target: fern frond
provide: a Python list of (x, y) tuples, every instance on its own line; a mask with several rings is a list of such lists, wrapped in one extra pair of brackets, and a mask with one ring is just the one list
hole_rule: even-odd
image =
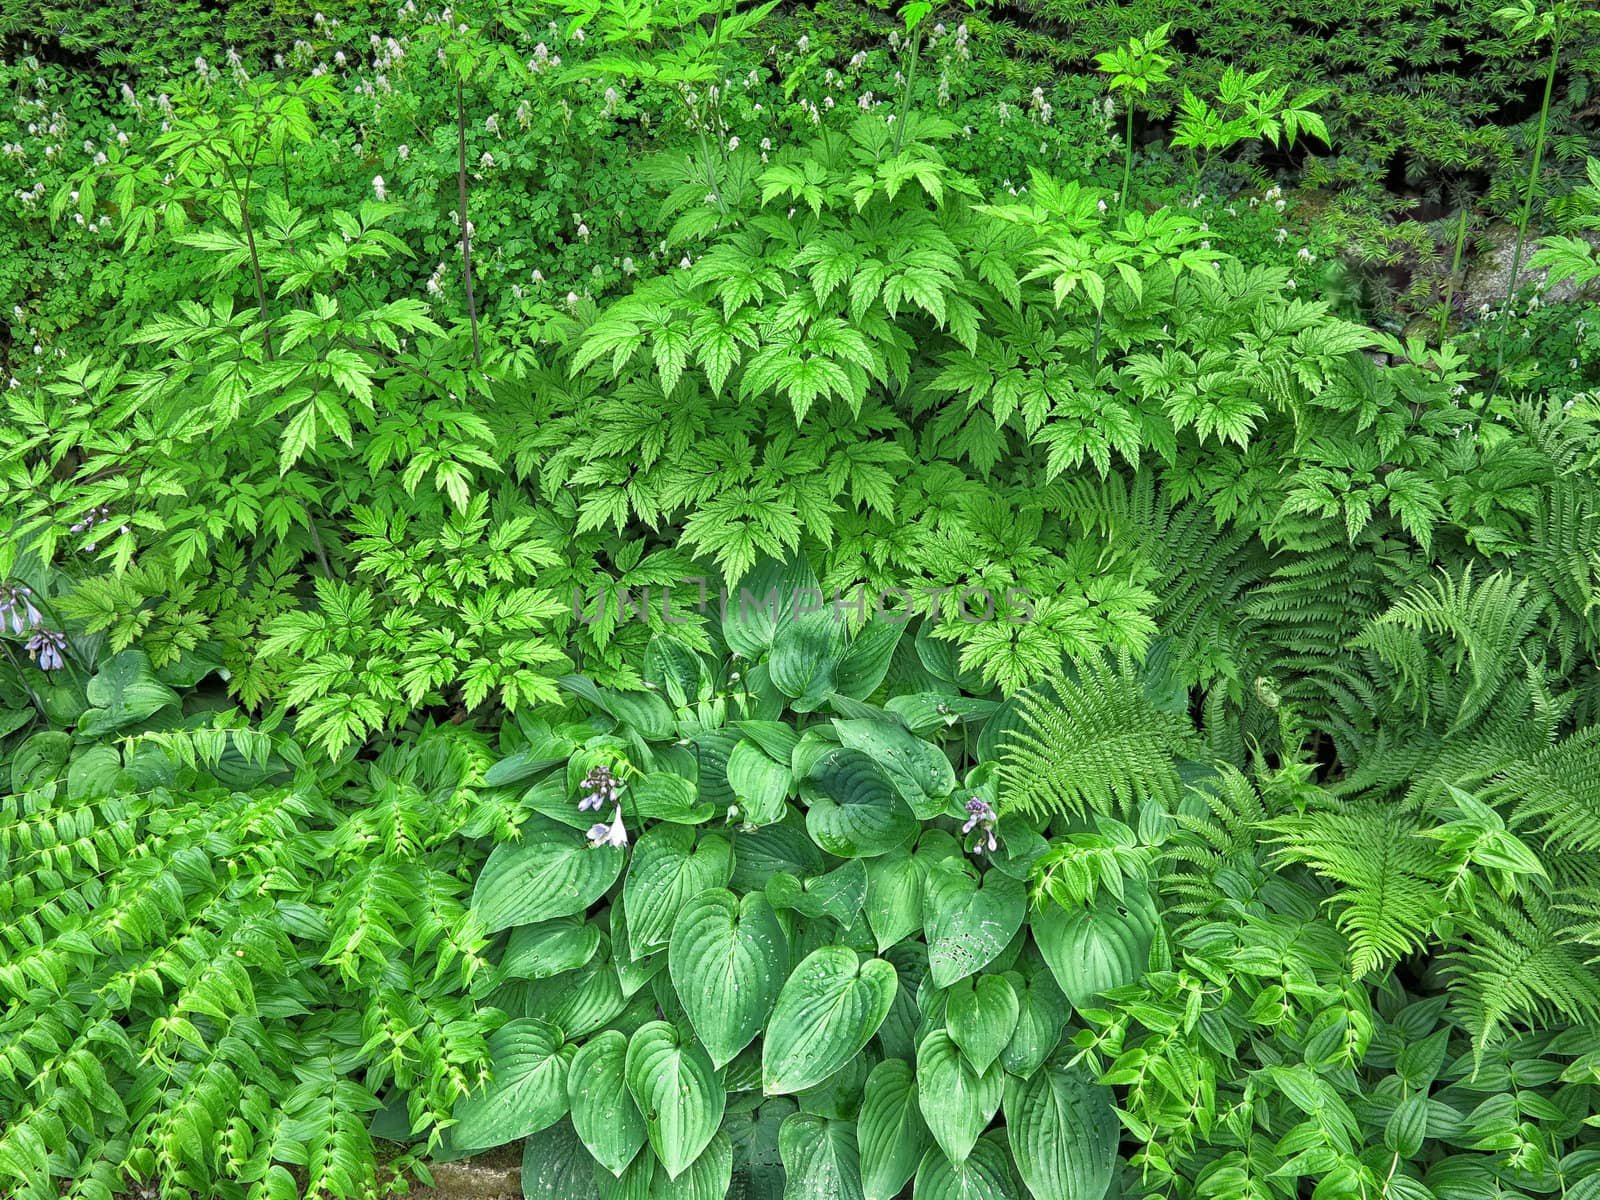
[(1416, 821), (1390, 808), (1370, 803), (1343, 805), (1329, 809), (1273, 819), (1264, 826), (1273, 833), (1279, 862), (1303, 864), (1340, 886), (1330, 905), (1338, 910), (1336, 924), (1351, 940), (1353, 974), (1361, 978), (1424, 944), (1433, 921), (1440, 913), (1449, 866), (1418, 833)]
[(1600, 971), (1586, 961), (1579, 940), (1585, 930), (1546, 898), (1529, 893), (1514, 903), (1490, 896), (1480, 903), (1478, 912), (1465, 920), (1466, 942), (1451, 954), (1443, 972), (1451, 979), (1452, 1001), (1474, 1036), (1475, 1053), (1480, 1056), (1497, 1032), (1514, 1020), (1549, 1026), (1565, 1023), (1600, 1024)]
[(1159, 710), (1146, 692), (1140, 672), (1126, 653), (1114, 661), (1087, 659), (1077, 664), (1075, 678), (1061, 678), (1019, 693), (1020, 728), (1011, 734), (1002, 749), (1000, 771), (1000, 810), (1019, 811), (1031, 816), (1131, 812), (1143, 798), (1154, 798), (1170, 809), (1175, 806), (1182, 788), (1174, 759), (1196, 749), (1197, 740), (1188, 715)]

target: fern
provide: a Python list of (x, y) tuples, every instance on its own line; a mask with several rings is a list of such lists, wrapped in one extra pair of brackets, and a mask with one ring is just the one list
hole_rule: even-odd
[(1000, 773), (1000, 809), (1036, 816), (1130, 813), (1147, 797), (1174, 807), (1180, 794), (1180, 780), (1173, 758), (1195, 747), (1194, 729), (1186, 714), (1158, 709), (1131, 657), (1124, 654), (1113, 660), (1087, 659), (1077, 663), (1074, 674), (1019, 693), (1016, 703), (1020, 726), (1011, 733), (1002, 750)]

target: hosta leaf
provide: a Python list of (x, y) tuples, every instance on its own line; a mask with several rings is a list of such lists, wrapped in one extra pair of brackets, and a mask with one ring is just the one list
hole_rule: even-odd
[(916, 1078), (909, 1064), (899, 1059), (888, 1059), (876, 1066), (866, 1082), (857, 1128), (864, 1200), (893, 1200), (914, 1174), (925, 1150), (932, 1145), (932, 1138), (921, 1115)]
[(755, 1038), (772, 1009), (789, 969), (788, 945), (773, 909), (759, 892), (739, 898), (725, 889), (704, 891), (686, 903), (675, 921), (668, 952), (669, 969), (677, 994), (715, 1066), (722, 1067)]
[(851, 641), (837, 670), (834, 691), (848, 697), (865, 700), (882, 684), (906, 626), (904, 619), (898, 621), (879, 615), (862, 627)]
[(704, 890), (725, 886), (733, 869), (732, 849), (727, 839), (711, 833), (696, 838), (694, 830), (686, 826), (663, 824), (653, 827), (639, 839), (623, 888), (622, 899), (632, 954), (639, 958), (666, 945), (680, 909), (690, 899)]
[(540, 922), (583, 911), (601, 897), (620, 874), (626, 859), (623, 848), (611, 846), (589, 847), (582, 834), (541, 816), (525, 825), (521, 842), (497, 845), (483, 867), (474, 890), (472, 906), (487, 933), (512, 926)]
[(596, 1034), (573, 1056), (567, 1082), (572, 1125), (593, 1159), (619, 1177), (647, 1140), (645, 1122), (628, 1089), (625, 1068), (628, 1038), (613, 1029)]
[(769, 664), (772, 682), (782, 694), (790, 698), (792, 708), (798, 712), (811, 712), (822, 706), (829, 694), (835, 690), (837, 675), (846, 647), (843, 621), (830, 604), (818, 610), (802, 614), (780, 627), (775, 637)]
[(786, 1182), (779, 1142), (782, 1122), (795, 1112), (795, 1101), (782, 1097), (760, 1103), (757, 1107), (741, 1112), (729, 1111), (724, 1123), (733, 1147), (733, 1177), (728, 1200), (782, 1200)]
[(600, 931), (594, 923), (577, 916), (568, 916), (532, 925), (519, 926), (512, 930), (507, 946), (500, 959), (498, 977), (536, 980), (552, 977), (584, 966), (593, 958), (601, 943)]
[(592, 1164), (592, 1173), (602, 1200), (650, 1200), (655, 1177), (659, 1174), (665, 1177), (653, 1152), (646, 1147), (635, 1157), (620, 1177), (615, 1177), (598, 1164)]
[(814, 841), (826, 852), (844, 858), (864, 858), (884, 854), (916, 837), (918, 822), (871, 758), (857, 750), (833, 749), (817, 762), (800, 788), (808, 803), (805, 824)]
[(1076, 1009), (1090, 1006), (1096, 996), (1111, 989), (1136, 983), (1145, 970), (1160, 917), (1154, 902), (1143, 885), (1131, 879), (1125, 883), (1122, 900), (1102, 891), (1091, 905), (1068, 909), (1052, 904), (1030, 918), (1034, 938), (1059, 986)]
[(866, 915), (880, 952), (921, 930), (923, 922), (923, 896), (925, 884), (925, 867), (922, 860), (904, 851), (897, 851), (872, 859), (867, 865), (868, 885)]
[(862, 1200), (863, 1196), (855, 1128), (852, 1122), (831, 1120), (806, 1113), (796, 1113), (785, 1120), (779, 1132), (779, 1145), (786, 1176), (784, 1200)]
[(1003, 1097), (1005, 1073), (997, 1063), (984, 1072), (979, 1072), (961, 1056), (959, 1050), (944, 1029), (933, 1029), (922, 1039), (917, 1051), (917, 1076), (919, 1104), (926, 1124), (945, 1156), (956, 1164), (964, 1161), (1000, 1106)]
[(802, 594), (820, 595), (815, 574), (802, 556), (784, 564), (768, 558), (759, 562), (740, 580), (730, 582), (730, 593), (722, 619), (722, 632), (729, 649), (740, 658), (754, 660), (772, 648), (779, 628), (790, 619), (797, 597)]
[(981, 975), (957, 981), (947, 991), (945, 1018), (949, 1034), (967, 1060), (980, 1072), (987, 1070), (1008, 1044), (1015, 1029), (1019, 1013), (1019, 1001), (1010, 983), (1000, 975)]
[(1006, 1128), (1018, 1170), (1035, 1200), (1102, 1200), (1112, 1182), (1120, 1131), (1110, 1089), (1095, 1084), (1092, 1076), (1082, 1066), (1068, 1066), (1064, 1052), (1027, 1080), (1011, 1080), (1005, 1099)]
[(787, 763), (777, 762), (753, 740), (746, 738), (735, 745), (728, 759), (726, 773), (736, 801), (741, 806), (741, 820), (758, 826), (770, 824), (783, 818), (793, 776)]
[(1026, 914), (1026, 891), (1022, 882), (991, 870), (983, 874), (980, 881), (977, 869), (963, 859), (948, 858), (930, 868), (924, 904), (924, 916), (931, 977), (935, 986), (943, 988), (982, 969), (995, 959), (1017, 933)]
[(649, 1142), (669, 1177), (676, 1179), (700, 1156), (717, 1132), (727, 1099), (705, 1050), (688, 1040), (671, 1024), (660, 1020), (641, 1027), (630, 1039), (626, 1054), (625, 1067), (628, 1087), (645, 1121)]
[(1017, 1200), (1018, 1195), (1005, 1149), (995, 1140), (985, 1138), (978, 1141), (963, 1163), (953, 1163), (936, 1147), (929, 1149), (918, 1166), (913, 1191), (913, 1200)]
[(821, 1082), (860, 1052), (885, 1019), (898, 988), (895, 969), (883, 959), (860, 960), (855, 951), (843, 946), (825, 946), (808, 955), (794, 970), (782, 988), (768, 1027), (763, 1050), (763, 1079), (765, 1091), (771, 1094), (797, 1092)]
[(498, 1146), (547, 1128), (567, 1113), (566, 1081), (575, 1048), (565, 1042), (560, 1028), (537, 1018), (520, 1018), (507, 1023), (489, 1036), (491, 1081), (485, 1090), (460, 1099), (453, 1113), (457, 1123), (451, 1129), (452, 1145), (465, 1151)]
[(946, 799), (956, 787), (955, 773), (947, 756), (936, 746), (916, 736), (894, 719), (837, 720), (833, 722), (843, 744), (866, 754), (888, 778), (919, 819), (930, 819), (944, 812)]
[(800, 879), (785, 873), (774, 874), (767, 883), (766, 894), (774, 908), (795, 910), (807, 917), (815, 918), (828, 916), (847, 927), (853, 924), (866, 898), (868, 883), (866, 868), (861, 860), (852, 859), (842, 866), (826, 874)]
[(157, 678), (144, 650), (128, 649), (111, 656), (87, 683), (87, 698), (91, 707), (78, 719), (78, 733), (84, 737), (98, 737), (148, 717), (165, 707), (179, 701), (178, 693)]
[(522, 1192), (526, 1196), (557, 1200), (601, 1200), (596, 1183), (594, 1163), (569, 1121), (563, 1120), (531, 1136), (524, 1142), (521, 1171)]
[(1019, 1008), (1016, 1029), (1001, 1056), (1001, 1063), (1009, 1073), (1024, 1077), (1032, 1075), (1048, 1058), (1058, 1044), (1070, 1013), (1069, 1006), (1048, 970), (1034, 969), (1027, 973), (1009, 972), (1006, 976), (1019, 996)]
[(732, 1152), (730, 1140), (725, 1133), (718, 1132), (703, 1151), (686, 1170), (676, 1177), (656, 1173), (650, 1188), (651, 1200), (725, 1200), (728, 1194), (732, 1176)]

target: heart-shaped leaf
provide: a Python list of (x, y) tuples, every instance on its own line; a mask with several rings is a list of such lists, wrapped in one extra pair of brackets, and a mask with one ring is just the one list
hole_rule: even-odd
[(1025, 1078), (1032, 1075), (1048, 1058), (1058, 1044), (1070, 1013), (1068, 1004), (1048, 970), (1034, 969), (1027, 972), (1011, 972), (1005, 975), (1020, 999), (1016, 1029), (1001, 1056), (1001, 1063), (1009, 1073)]
[(853, 924), (864, 903), (868, 889), (868, 876), (862, 860), (851, 860), (834, 871), (802, 879), (783, 873), (774, 874), (767, 883), (766, 894), (775, 909), (794, 909), (809, 918), (830, 917), (846, 928)]
[(775, 637), (768, 665), (772, 682), (783, 695), (790, 697), (792, 708), (798, 712), (811, 712), (822, 706), (835, 687), (838, 671), (846, 650), (844, 621), (831, 604), (825, 604), (821, 609), (801, 614), (781, 625)]
[(790, 968), (787, 943), (775, 913), (761, 893), (747, 895), (741, 900), (728, 890), (716, 889), (700, 893), (684, 905), (675, 923), (668, 950), (669, 970), (679, 998), (715, 1066), (721, 1068), (756, 1037), (773, 1006)]
[(549, 1127), (564, 1116), (568, 1109), (566, 1082), (576, 1047), (566, 1043), (558, 1026), (536, 1018), (518, 1018), (502, 1026), (489, 1036), (490, 1082), (487, 1089), (459, 1100), (453, 1114), (457, 1122), (451, 1129), (452, 1146), (463, 1151), (499, 1146)]
[(800, 789), (808, 804), (806, 827), (815, 842), (826, 852), (842, 858), (864, 858), (884, 854), (914, 839), (919, 827), (913, 814), (871, 758), (859, 751), (835, 748), (816, 762)]
[(917, 1052), (918, 1097), (923, 1117), (930, 1131), (946, 1156), (956, 1164), (964, 1161), (1002, 1103), (1005, 1076), (1002, 1067), (993, 1064), (986, 1072), (978, 1072), (963, 1057), (945, 1029), (933, 1029), (922, 1039)]
[(1026, 913), (1026, 892), (1023, 883), (993, 870), (983, 874), (980, 881), (977, 869), (963, 859), (947, 857), (929, 869), (924, 912), (931, 977), (935, 986), (943, 988), (984, 968), (1004, 950), (1020, 928)]
[(936, 746), (916, 736), (895, 718), (858, 720), (835, 720), (833, 724), (844, 746), (861, 751), (880, 767), (919, 819), (930, 819), (944, 812), (946, 800), (956, 786), (956, 777), (948, 757)]
[(645, 1121), (649, 1142), (669, 1177), (675, 1180), (700, 1156), (717, 1132), (727, 1099), (705, 1050), (686, 1039), (676, 1027), (662, 1020), (643, 1025), (629, 1041), (624, 1068), (629, 1089)]
[(1000, 975), (981, 975), (957, 981), (947, 991), (945, 1018), (949, 1034), (964, 1056), (980, 1073), (988, 1069), (1010, 1041), (1019, 1016), (1019, 1001), (1010, 983)]
[(808, 955), (794, 970), (780, 992), (763, 1046), (763, 1083), (768, 1094), (793, 1093), (822, 1082), (862, 1050), (886, 1017), (898, 986), (894, 967), (882, 959), (860, 960), (855, 951), (843, 946), (825, 946)]
[(1011, 1080), (1005, 1099), (1006, 1128), (1019, 1173), (1036, 1200), (1102, 1200), (1113, 1177), (1120, 1131), (1110, 1089), (1097, 1085), (1084, 1067), (1067, 1065), (1064, 1053), (1026, 1080)]
[(855, 1127), (853, 1122), (830, 1120), (807, 1113), (796, 1113), (785, 1120), (780, 1130), (779, 1145), (786, 1176), (785, 1200), (863, 1200)]
[(867, 865), (868, 883), (866, 914), (880, 952), (921, 930), (923, 922), (923, 897), (926, 876), (924, 860), (898, 849), (887, 855), (873, 858)]
[(578, 1050), (571, 1063), (567, 1084), (573, 1128), (596, 1162), (619, 1177), (647, 1140), (646, 1124), (628, 1089), (625, 1068), (628, 1038), (613, 1029), (597, 1034)]
[(704, 890), (726, 886), (733, 868), (732, 848), (726, 839), (713, 833), (696, 837), (694, 830), (685, 826), (664, 824), (653, 827), (639, 839), (624, 885), (622, 897), (632, 955), (637, 958), (666, 946), (679, 911), (688, 900)]
[(602, 896), (620, 874), (626, 859), (624, 849), (609, 845), (590, 847), (581, 834), (544, 817), (536, 817), (524, 826), (521, 842), (500, 844), (490, 853), (474, 888), (472, 907), (487, 933), (517, 925), (530, 924), (582, 912)]
[(652, 1182), (650, 1192), (651, 1200), (726, 1200), (732, 1179), (732, 1152), (730, 1140), (726, 1134), (719, 1132), (689, 1167), (676, 1178), (663, 1178), (658, 1174)]
[(1018, 1195), (1005, 1149), (996, 1141), (984, 1137), (978, 1141), (964, 1163), (953, 1163), (937, 1148), (929, 1149), (919, 1164), (913, 1189), (913, 1200), (1017, 1200)]
[(1133, 880), (1126, 882), (1121, 900), (1102, 891), (1091, 905), (1066, 908), (1051, 904), (1029, 918), (1034, 938), (1058, 985), (1076, 1009), (1088, 1008), (1101, 993), (1137, 982), (1145, 970), (1160, 917), (1154, 902), (1143, 885)]
[(726, 770), (728, 780), (744, 821), (759, 826), (773, 823), (783, 818), (793, 776), (787, 762), (776, 761), (753, 740), (745, 739), (735, 745), (729, 757)]
[(875, 1067), (866, 1082), (857, 1133), (860, 1151), (861, 1173), (865, 1200), (893, 1200), (913, 1176), (925, 1150), (933, 1143), (920, 1111), (916, 1078), (909, 1063), (889, 1058)]
[(593, 958), (601, 943), (600, 931), (592, 922), (574, 915), (514, 928), (499, 963), (497, 979), (519, 978), (532, 980), (549, 978), (584, 966)]

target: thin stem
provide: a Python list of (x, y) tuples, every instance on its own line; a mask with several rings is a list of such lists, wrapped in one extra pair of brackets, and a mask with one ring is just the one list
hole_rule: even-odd
[(249, 200), (253, 167), (246, 167), (244, 184), (242, 189), (236, 184), (231, 167), (224, 166), (230, 186), (234, 188), (240, 211), (242, 228), (245, 234), (252, 270), (254, 288), (263, 325), (263, 339), (266, 356), (269, 360), (275, 357), (271, 334), (269, 312), (257, 247), (250, 215)]
[(458, 207), (466, 296), (469, 312), (474, 366), (481, 369), (481, 354), (470, 252), (470, 239), (467, 202), (466, 137), (463, 84), (458, 73), (456, 81), (456, 98), (458, 133)]
[(1498, 344), (1495, 377), (1489, 393), (1493, 397), (1503, 367), (1510, 312), (1514, 303), (1526, 232), (1530, 219), (1541, 165), (1554, 82), (1559, 59), (1560, 37), (1558, 33), (1553, 39), (1536, 136), (1533, 158), (1529, 173), (1524, 203), (1519, 221), (1512, 262), (1505, 307), (1501, 321), (1501, 336)]
[(905, 84), (903, 90), (900, 110), (896, 120), (894, 146), (894, 150), (897, 155), (902, 148), (919, 58), (921, 37), (919, 29), (913, 29), (911, 33), (911, 50)]
[(1129, 102), (1126, 111), (1126, 126), (1124, 156), (1124, 171), (1122, 187), (1118, 197), (1118, 212), (1122, 211), (1131, 182), (1133, 120), (1134, 114), (1131, 102)]
[(1450, 274), (1446, 282), (1446, 290), (1440, 314), (1439, 340), (1442, 347), (1445, 340), (1450, 313), (1452, 309), (1455, 286), (1461, 265), (1468, 222), (1469, 206), (1463, 200)]

